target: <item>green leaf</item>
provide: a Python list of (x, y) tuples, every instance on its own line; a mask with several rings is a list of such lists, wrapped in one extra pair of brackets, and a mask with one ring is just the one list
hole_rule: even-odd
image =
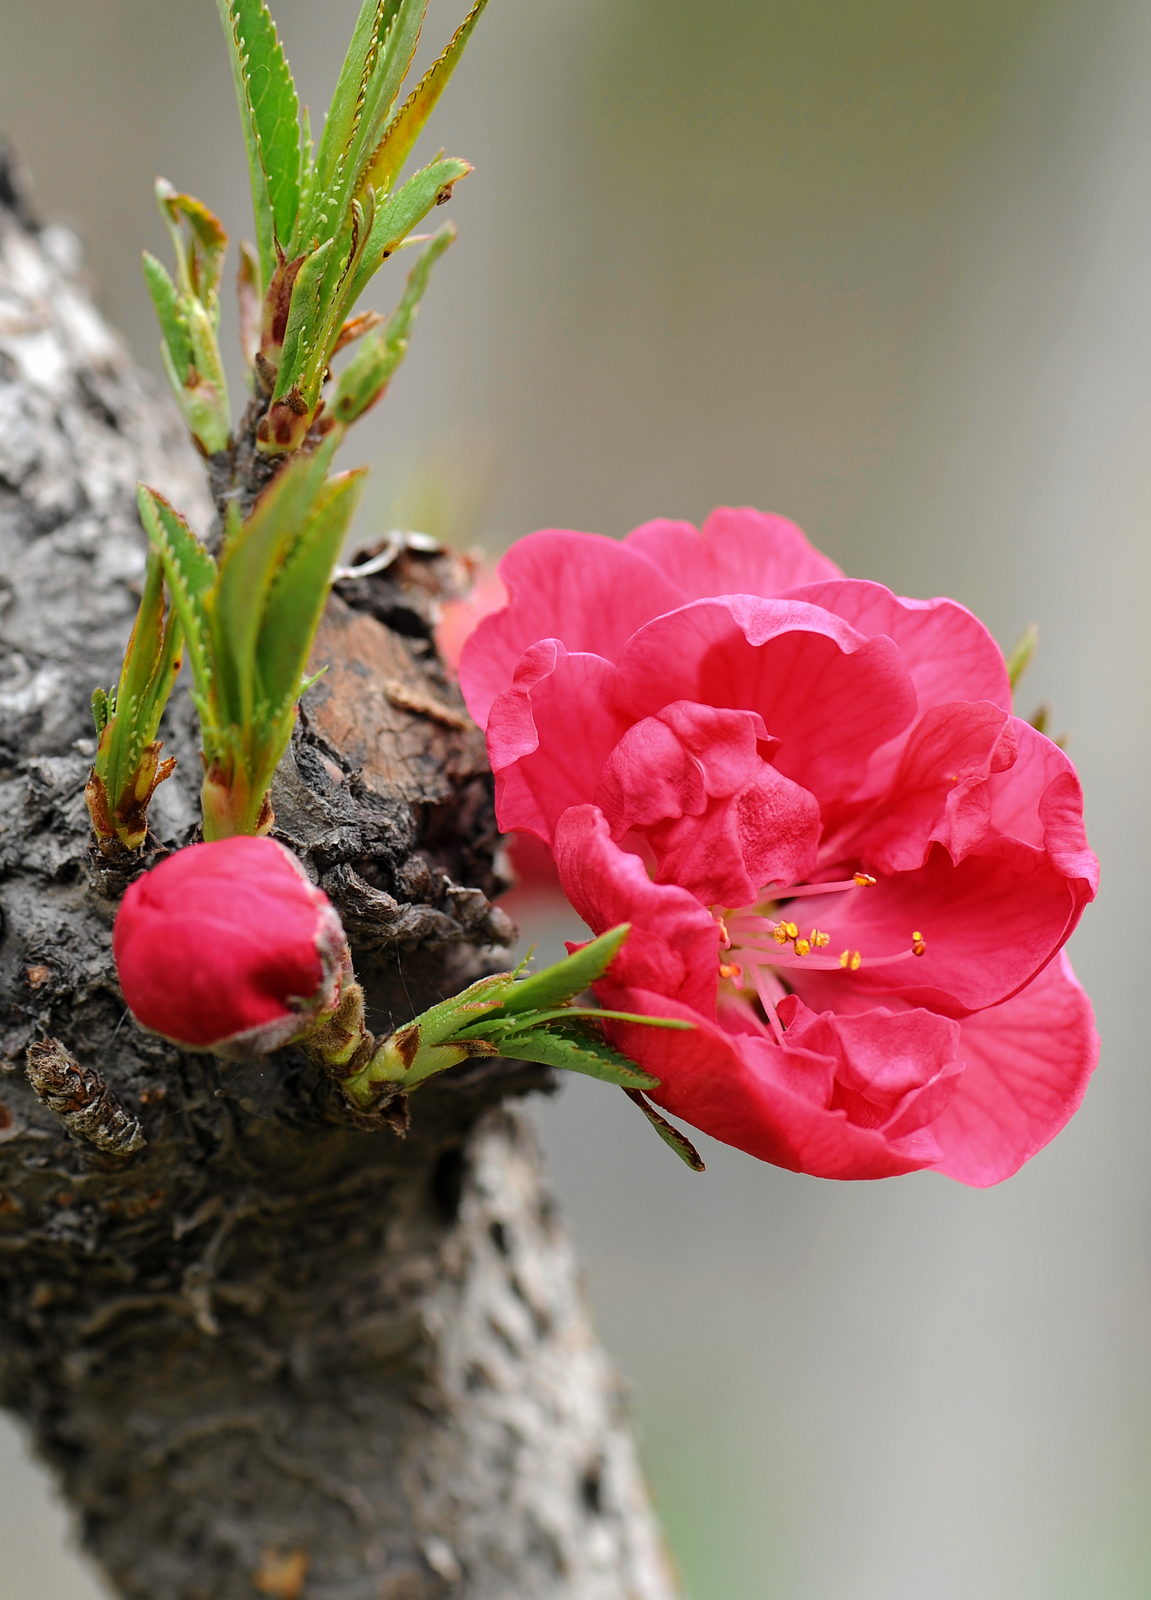
[(316, 452), (294, 458), (260, 496), (247, 520), (237, 529), (233, 528), (221, 560), (218, 579), (208, 604), (212, 655), (217, 674), (217, 689), (225, 721), (250, 730), (259, 694), (257, 644), (267, 598), (278, 570), (298, 542), (320, 493), (336, 441), (333, 436)]
[[(166, 179), (156, 179), (155, 193), (159, 209), (172, 239), (177, 259), (181, 287), (185, 294), (194, 295), (212, 316), (214, 325), (218, 324), (218, 289), (221, 278), (228, 237), (218, 218), (201, 202), (189, 195), (178, 193)], [(189, 261), (181, 228), (182, 221), (188, 224), (191, 241), (191, 257)]]
[(296, 241), (300, 249), (343, 232), (353, 196), (360, 190), (363, 170), (378, 141), (384, 120), (411, 64), (428, 0), (365, 0), (326, 120), (315, 161), (307, 217), (301, 219), (301, 232)]
[(662, 1139), (691, 1170), (701, 1173), (705, 1171), (705, 1164), (692, 1143), (672, 1124), (650, 1105), (643, 1094), (634, 1089), (625, 1087), (625, 1093), (640, 1109)]
[(247, 147), (263, 283), (268, 284), (276, 263), (275, 240), (286, 244), (296, 228), (300, 194), (300, 134), (297, 92), (271, 17), (263, 0), (217, 0), (232, 63), (238, 103)]
[(116, 713), (101, 773), (114, 809), (118, 806), (124, 787), (132, 781), (145, 747), (152, 743), (178, 671), (181, 630), (177, 617), (171, 613), (165, 618), (162, 559), (154, 548), (149, 554), (142, 597), (126, 651), (115, 699)]
[(351, 423), (380, 399), (406, 352), (411, 329), (434, 264), (456, 237), (456, 228), (449, 222), (435, 237), (419, 257), (408, 278), (403, 296), (384, 328), (366, 339), (340, 376), (329, 406), (339, 422)]
[(174, 385), (177, 389), (183, 386), (191, 361), (191, 347), (178, 310), (178, 293), (174, 282), (161, 262), (148, 251), (143, 251), (142, 262), (145, 279), (154, 304), (163, 337), (163, 347), (167, 350), (171, 366), (170, 377), (175, 373)]
[(458, 64), (487, 0), (477, 0), (437, 61), (430, 67), (401, 108), (391, 119), (360, 180), (360, 190), (370, 185), (380, 197), (390, 192), (399, 173), (415, 145)]
[(600, 977), (618, 953), (631, 929), (631, 924), (621, 924), (595, 939), (560, 962), (516, 983), (504, 1001), (504, 1010), (511, 1015), (530, 1010), (546, 1011), (561, 1005), (586, 989)]
[(356, 132), (348, 163), (350, 194), (357, 194), (364, 186), (364, 172), (380, 139), (386, 121), (411, 66), (429, 0), (399, 0), (381, 38), (382, 42), (365, 80)]
[(436, 205), (444, 203), (450, 196), (454, 184), (472, 170), (469, 162), (456, 158), (440, 158), (415, 174), (379, 209), (348, 299), (348, 306), (353, 305), (383, 262)]
[(278, 401), (298, 384), (307, 367), (310, 354), (316, 348), (321, 318), (320, 295), (326, 268), (333, 249), (333, 242), (330, 238), (303, 262), (293, 284), (274, 397)]
[(272, 707), (289, 700), (295, 704), (317, 626), (327, 598), (332, 571), (339, 556), (348, 527), (363, 488), (366, 469), (359, 469), (328, 481), (289, 557), (283, 562), (267, 596), (257, 644), (257, 663), (261, 687)]
[(491, 1036), (501, 1053), (511, 1058), (544, 1063), (565, 1070), (575, 1071), (627, 1089), (657, 1088), (660, 1080), (645, 1072), (628, 1058), (588, 1031), (574, 1025), (570, 1028), (551, 1026), (528, 1032), (518, 1032), (509, 1037)]
[[(692, 1031), (696, 1024), (683, 1019), (656, 1016), (596, 1007), (578, 1007), (567, 1005), (552, 1010), (516, 1012), (516, 1022), (509, 1023), (506, 1016), (501, 1014), (492, 1025), (510, 1027), (512, 1031), (527, 1027), (536, 1027), (553, 1021), (579, 1018), (594, 1022), (613, 1020), (676, 1031)], [(467, 1031), (471, 1033), (482, 1033), (484, 1025), (480, 1024)]]
[(1011, 689), (1013, 690), (1031, 663), (1037, 647), (1039, 634), (1037, 623), (1031, 623), (1025, 631), (1006, 660), (1006, 665)]
[(204, 600), (217, 575), (215, 562), (171, 505), (153, 490), (140, 483), (137, 492), (138, 506), (146, 533), (163, 562), (165, 579), (187, 643), (190, 664), (197, 693), (205, 700), (210, 692), (211, 676), (207, 652)]

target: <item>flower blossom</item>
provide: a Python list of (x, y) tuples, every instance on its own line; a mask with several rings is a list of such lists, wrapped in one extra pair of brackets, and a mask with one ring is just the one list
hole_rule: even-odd
[(612, 1040), (661, 1081), (655, 1102), (715, 1137), (782, 1167), (831, 1178), (877, 1178), (929, 1167), (977, 1186), (1001, 1181), (1050, 1140), (1077, 1107), (1098, 1054), (1090, 1007), (1061, 950), (1097, 886), (1097, 864), (1085, 841), (1080, 784), (1067, 755), (1013, 712), (1004, 658), (983, 624), (955, 601), (902, 599), (876, 583), (848, 580), (784, 518), (721, 508), (703, 526), (658, 520), (622, 540), (549, 529), (518, 542), (499, 566), (510, 603), (479, 623), (464, 647), (459, 676), (471, 713), (486, 730), (501, 828), (534, 834), (551, 848), (568, 899), (595, 933), (627, 920), (633, 933), (595, 990), (605, 1007), (693, 1021), (690, 1033), (609, 1023)]
[(239, 1059), (268, 1053), (301, 1037), (336, 1008), (349, 961), (341, 920), (324, 893), (310, 882), (295, 856), (267, 837), (237, 836), (180, 850), (134, 881), (125, 894), (114, 925), (113, 949), (125, 1002), (141, 1026), (189, 1050), (204, 1050)]

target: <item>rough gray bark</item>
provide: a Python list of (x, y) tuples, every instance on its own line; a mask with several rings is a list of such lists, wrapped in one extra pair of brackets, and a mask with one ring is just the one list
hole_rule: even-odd
[[(231, 1600), (263, 1593), (287, 1600), (559, 1600), (670, 1600), (676, 1589), (650, 1512), (614, 1376), (590, 1329), (572, 1260), (517, 1095), (548, 1084), (541, 1069), (505, 1062), (466, 1064), (413, 1096), (408, 1137), (354, 1127), (335, 1089), (292, 1050), (248, 1068), (183, 1054), (138, 1032), (124, 1012), (109, 951), (116, 881), (92, 867), (82, 790), (91, 752), (90, 689), (115, 678), (143, 565), (132, 488), (144, 476), (207, 528), (212, 508), (168, 410), (135, 374), (83, 291), (69, 235), (26, 227), (6, 173), (0, 175), (0, 849), (4, 930), (0, 959), (0, 1399), (23, 1417), (78, 1514), (84, 1543), (123, 1595), (146, 1600)], [(318, 650), (333, 668), (313, 694), (274, 794), (278, 827), (341, 906), (379, 1030), (478, 973), (509, 928), (492, 904), (494, 831), (481, 747), (427, 640), (428, 595), (439, 579), (432, 557), (415, 555), (333, 600)], [(198, 761), (185, 695), (177, 694), (165, 734), (181, 768), (159, 791), (152, 818), (162, 841), (181, 843), (194, 827)]]

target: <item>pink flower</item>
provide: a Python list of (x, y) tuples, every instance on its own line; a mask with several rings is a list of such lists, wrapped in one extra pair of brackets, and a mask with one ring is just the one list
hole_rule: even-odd
[(467, 639), (480, 621), (503, 607), (507, 600), (506, 590), (496, 571), (484, 564), (475, 569), (472, 585), (465, 598), (444, 602), (435, 631), (435, 642), (441, 658), (453, 673), (457, 671), (462, 650)]
[(835, 1178), (874, 1178), (929, 1167), (981, 1186), (1007, 1177), (1054, 1135), (1077, 1107), (1098, 1054), (1090, 1007), (1061, 951), (1097, 884), (1097, 864), (1085, 841), (1080, 785), (1068, 757), (1013, 714), (1003, 655), (978, 620), (952, 600), (903, 600), (876, 584), (845, 579), (789, 522), (749, 510), (718, 510), (704, 526), (650, 522), (622, 541), (548, 530), (516, 544), (499, 568), (511, 601), (474, 630), (459, 669), (470, 712), (487, 730), (501, 827), (534, 834), (551, 847), (567, 897), (596, 933), (627, 920), (635, 930), (596, 991), (608, 1007), (694, 1021), (691, 1033), (612, 1024), (615, 1041), (662, 1082), (653, 1100), (720, 1139), (784, 1167)]
[(130, 884), (113, 927), (113, 949), (125, 1001), (141, 1026), (190, 1050), (204, 1050), (239, 1059), (268, 1053), (301, 1036), (338, 1004), (347, 951), (340, 919), (323, 892), (310, 883), (296, 857), (270, 838), (238, 836), (181, 850)]

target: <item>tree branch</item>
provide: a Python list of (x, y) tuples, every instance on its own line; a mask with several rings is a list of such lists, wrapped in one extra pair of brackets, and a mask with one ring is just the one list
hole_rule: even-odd
[[(137, 1030), (122, 1005), (110, 952), (110, 925), (125, 875), (94, 868), (82, 792), (92, 752), (89, 693), (117, 673), (144, 564), (133, 486), (143, 476), (207, 530), (214, 510), (174, 422), (91, 308), (63, 231), (32, 232), (9, 165), (0, 174), (0, 862), (5, 935), (0, 952), (0, 1227), (0, 1399), (22, 1415), (81, 1518), (83, 1540), (124, 1596), (150, 1600), (239, 1600), (257, 1593), (298, 1600), (507, 1600), (670, 1600), (676, 1591), (648, 1505), (615, 1378), (589, 1327), (570, 1251), (543, 1180), (537, 1146), (514, 1097), (549, 1083), (544, 1070), (506, 1061), (466, 1063), (413, 1096), (409, 1136), (359, 1127), (335, 1088), (295, 1050), (243, 1068), (181, 1052)], [(511, 928), (493, 904), (495, 827), (482, 743), (434, 655), (428, 599), (446, 579), (431, 551), (345, 586), (326, 617), (315, 656), (331, 668), (312, 692), (274, 790), (278, 835), (296, 849), (342, 910), (378, 1030), (402, 1021), (494, 964)], [(162, 733), (180, 765), (153, 802), (154, 852), (185, 843), (195, 826), (199, 767), (194, 716), (177, 693)]]

